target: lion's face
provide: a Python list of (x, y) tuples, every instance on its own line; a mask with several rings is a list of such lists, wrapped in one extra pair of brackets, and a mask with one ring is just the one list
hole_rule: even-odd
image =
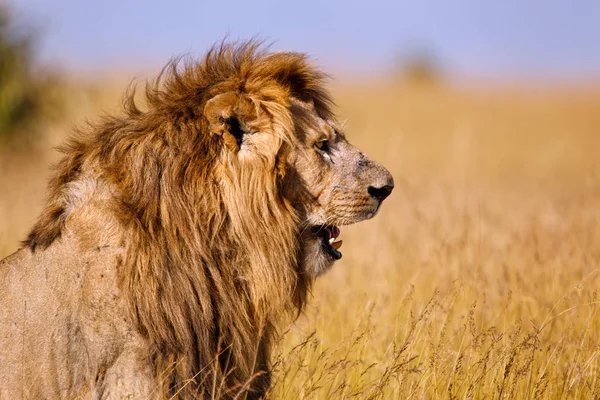
[(394, 184), (391, 174), (383, 167), (370, 159), (347, 141), (340, 126), (334, 121), (321, 118), (310, 104), (294, 101), (291, 110), (294, 117), (298, 142), (298, 148), (291, 152), (288, 162), (292, 167), (292, 173), (286, 186), (285, 195), (299, 211), (302, 217), (301, 237), (302, 253), (302, 266), (309, 275), (316, 276), (328, 270), (334, 262), (342, 257), (340, 250), (342, 243), (338, 238), (341, 226), (352, 224), (373, 217), (377, 212), (382, 202), (392, 191)]

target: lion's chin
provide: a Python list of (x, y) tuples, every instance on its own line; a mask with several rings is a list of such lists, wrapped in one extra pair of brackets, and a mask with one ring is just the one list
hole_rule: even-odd
[(340, 230), (338, 226), (324, 225), (317, 225), (305, 231), (302, 236), (302, 270), (312, 277), (316, 277), (326, 272), (333, 266), (334, 262), (342, 258), (342, 254), (339, 250), (342, 244), (342, 240), (337, 240), (340, 234)]

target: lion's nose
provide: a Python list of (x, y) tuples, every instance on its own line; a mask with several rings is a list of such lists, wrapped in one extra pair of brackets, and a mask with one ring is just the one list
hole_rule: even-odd
[(390, 195), (394, 187), (394, 182), (392, 177), (389, 171), (386, 175), (385, 180), (382, 184), (374, 186), (368, 186), (368, 193), (373, 197), (381, 201), (382, 201)]
[(368, 189), (368, 193), (373, 197), (379, 200), (380, 201), (382, 201), (390, 195), (394, 187), (393, 185), (384, 185), (386, 186), (379, 187), (369, 186)]

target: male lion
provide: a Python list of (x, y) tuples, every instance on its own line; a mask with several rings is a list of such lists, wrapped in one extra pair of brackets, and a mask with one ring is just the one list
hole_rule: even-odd
[(266, 53), (254, 42), (238, 45), (222, 44), (211, 49), (202, 61), (179, 68), (174, 61), (146, 92), (147, 107), (140, 111), (129, 94), (123, 116), (107, 118), (75, 135), (62, 150), (64, 155), (49, 186), (49, 200), (23, 247), (0, 263), (0, 398), (202, 398), (263, 397), (270, 383), (269, 354), (276, 324), (284, 314), (300, 312), (313, 280), (341, 257), (338, 227), (371, 218), (394, 187), (391, 174), (348, 143), (330, 108), (332, 103), (324, 85), (324, 75), (308, 63), (304, 55), (290, 52)]

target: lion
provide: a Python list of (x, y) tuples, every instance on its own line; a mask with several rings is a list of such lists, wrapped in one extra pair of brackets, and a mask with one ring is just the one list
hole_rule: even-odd
[(340, 227), (373, 217), (394, 187), (392, 175), (349, 143), (332, 110), (333, 102), (325, 87), (326, 77), (303, 53), (269, 51), (254, 41), (239, 44), (223, 43), (213, 46), (200, 61), (171, 61), (155, 81), (146, 84), (144, 108), (134, 102), (135, 89), (126, 91), (123, 115), (107, 117), (73, 133), (61, 150), (64, 155), (51, 179), (47, 203), (21, 249), (0, 263), (0, 398), (143, 398), (264, 398), (270, 385), (270, 353), (275, 333), (286, 315), (293, 317), (301, 313), (314, 280), (341, 258)]

